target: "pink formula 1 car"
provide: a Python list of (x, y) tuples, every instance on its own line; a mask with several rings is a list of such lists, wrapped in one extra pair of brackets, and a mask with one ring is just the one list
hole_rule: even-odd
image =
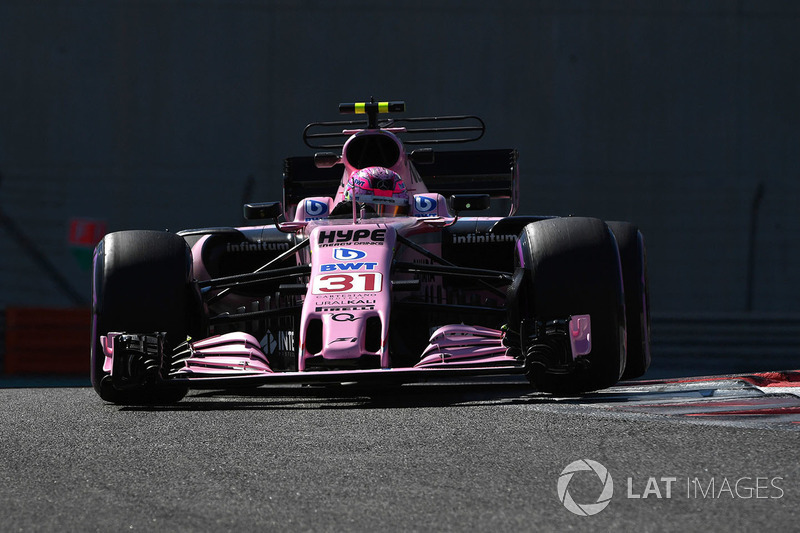
[[(307, 146), (328, 151), (285, 160), (284, 202), (245, 205), (243, 214), (260, 225), (189, 230), (179, 232), (125, 231), (108, 234), (97, 247), (94, 258), (91, 381), (100, 398), (115, 403), (158, 403), (179, 401), (190, 388), (221, 388), (291, 382), (328, 383), (380, 380), (398, 383), (444, 377), (508, 374), (524, 375), (537, 389), (563, 395), (609, 387), (621, 378), (642, 376), (650, 363), (646, 263), (642, 234), (630, 223), (571, 217), (515, 216), (518, 200), (518, 163), (515, 149), (435, 151), (429, 146), (476, 140), (484, 134), (484, 123), (476, 116), (386, 118), (405, 109), (403, 102), (340, 104), (340, 112), (362, 114), (367, 119), (311, 123), (303, 133)], [(499, 216), (465, 216), (498, 206), (504, 209)], [(430, 147), (407, 151), (412, 144)]]

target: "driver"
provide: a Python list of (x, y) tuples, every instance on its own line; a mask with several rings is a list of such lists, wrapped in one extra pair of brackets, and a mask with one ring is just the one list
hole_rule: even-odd
[(344, 194), (344, 200), (335, 207), (330, 216), (345, 215), (353, 212), (351, 202), (354, 197), (359, 207), (363, 207), (367, 213), (373, 213), (380, 217), (394, 217), (409, 214), (409, 199), (405, 184), (400, 176), (395, 172), (387, 168), (374, 166), (358, 170), (351, 175), (345, 187)]

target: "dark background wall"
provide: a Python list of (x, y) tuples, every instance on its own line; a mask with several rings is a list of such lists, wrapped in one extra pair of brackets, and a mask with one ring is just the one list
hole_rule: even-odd
[[(637, 222), (647, 238), (653, 313), (800, 313), (800, 155), (800, 4), (791, 0), (689, 1), (530, 1), (284, 1), (209, 0), (185, 1), (1, 0), (0, 13), (0, 305), (72, 306), (76, 302), (67, 287), (89, 299), (89, 273), (69, 235), (74, 219), (98, 220), (110, 231), (137, 228), (169, 229), (241, 223), (241, 202), (279, 199), (283, 157), (310, 153), (299, 137), (306, 122), (335, 119), (337, 103), (370, 98), (406, 100), (410, 115), (469, 113), (484, 117), (489, 131), (478, 147), (516, 147), (521, 153), (523, 213), (588, 215)], [(36, 251), (46, 254), (61, 279), (36, 260)]]

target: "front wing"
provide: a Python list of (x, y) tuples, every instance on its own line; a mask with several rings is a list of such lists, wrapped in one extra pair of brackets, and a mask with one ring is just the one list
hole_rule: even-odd
[[(255, 387), (268, 384), (295, 383), (334, 383), (385, 380), (399, 382), (413, 382), (441, 378), (524, 374), (526, 370), (523, 356), (504, 343), (505, 332), (478, 326), (448, 325), (434, 332), (418, 363), (412, 367), (368, 369), (332, 369), (317, 371), (274, 371), (258, 342), (252, 335), (242, 332), (229, 333), (194, 342), (187, 341), (167, 356), (164, 333), (140, 334), (110, 333), (101, 339), (105, 355), (104, 370), (110, 373), (113, 385), (120, 390), (142, 386), (142, 380), (188, 386), (195, 388)], [(572, 355), (575, 360), (591, 350), (591, 329), (589, 316), (570, 317), (568, 324)]]

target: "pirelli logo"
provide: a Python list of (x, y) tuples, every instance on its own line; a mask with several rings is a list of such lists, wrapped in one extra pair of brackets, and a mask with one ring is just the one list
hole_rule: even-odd
[(316, 307), (314, 312), (328, 312), (351, 311), (357, 311), (374, 310), (375, 306), (373, 305), (364, 305), (362, 306), (350, 306), (328, 307)]

